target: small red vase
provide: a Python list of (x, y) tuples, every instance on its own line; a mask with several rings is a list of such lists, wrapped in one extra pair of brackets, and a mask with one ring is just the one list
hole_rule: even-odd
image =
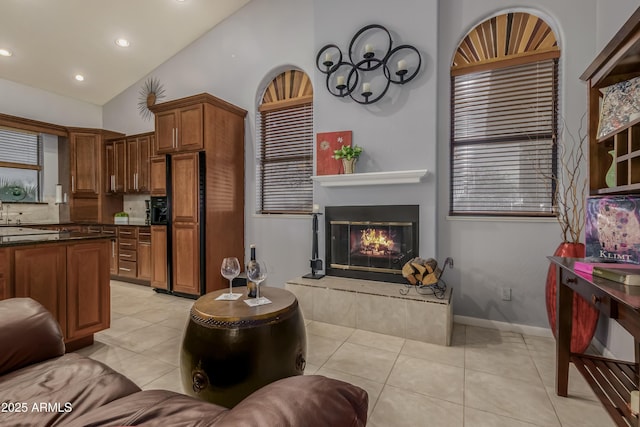
[[(580, 353), (585, 351), (589, 345), (595, 332), (599, 315), (599, 312), (578, 294), (574, 292), (573, 305), (571, 346), (571, 352)], [(552, 330), (554, 337), (557, 335), (556, 322), (557, 285), (556, 280), (556, 267), (554, 263), (549, 266), (545, 289), (547, 313), (550, 326)], [(553, 256), (583, 258), (585, 255), (585, 246), (581, 243), (574, 243), (564, 242), (559, 245)]]

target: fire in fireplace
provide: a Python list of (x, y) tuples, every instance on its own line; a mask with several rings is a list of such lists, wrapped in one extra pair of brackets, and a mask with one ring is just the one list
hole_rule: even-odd
[(325, 208), (327, 239), (326, 250), (327, 268), (326, 273), (330, 275), (383, 281), (404, 282), (401, 272), (403, 264), (418, 254), (418, 222), (419, 206), (394, 205), (392, 206), (367, 206), (329, 207)]

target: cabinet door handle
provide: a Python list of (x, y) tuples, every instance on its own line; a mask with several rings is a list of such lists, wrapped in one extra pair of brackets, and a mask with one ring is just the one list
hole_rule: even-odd
[(132, 244), (128, 243), (120, 243), (121, 246), (132, 246)]
[(172, 128), (172, 148), (175, 148), (176, 146), (176, 128)]
[(73, 174), (71, 177), (71, 182), (72, 192), (75, 192), (75, 178)]
[(179, 145), (179, 135), (178, 128), (176, 128), (176, 149)]
[(129, 254), (128, 254), (120, 254), (120, 257), (124, 257), (129, 258), (133, 256)]
[(112, 257), (115, 257), (115, 241), (112, 241)]
[(118, 268), (123, 271), (131, 272), (130, 271), (132, 270), (127, 268), (122, 267)]

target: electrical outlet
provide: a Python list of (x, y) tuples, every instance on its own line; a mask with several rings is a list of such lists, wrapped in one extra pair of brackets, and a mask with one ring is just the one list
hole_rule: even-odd
[(501, 291), (501, 297), (503, 301), (510, 301), (511, 299), (511, 288), (502, 288)]

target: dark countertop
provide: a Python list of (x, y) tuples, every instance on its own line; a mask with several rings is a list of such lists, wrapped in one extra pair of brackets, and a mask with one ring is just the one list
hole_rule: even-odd
[(92, 233), (70, 232), (60, 232), (48, 230), (41, 230), (33, 228), (13, 227), (0, 227), (0, 247), (40, 244), (43, 243), (55, 243), (86, 240), (97, 240), (112, 239), (115, 237), (109, 235)]
[(147, 227), (151, 224), (145, 224), (145, 220), (143, 219), (141, 220), (130, 220), (129, 224), (114, 224), (113, 222), (107, 223), (85, 222), (22, 222), (19, 224), (0, 224), (0, 229), (8, 227), (25, 227), (34, 228), (40, 226), (62, 226), (60, 227), (69, 226), (126, 226)]

